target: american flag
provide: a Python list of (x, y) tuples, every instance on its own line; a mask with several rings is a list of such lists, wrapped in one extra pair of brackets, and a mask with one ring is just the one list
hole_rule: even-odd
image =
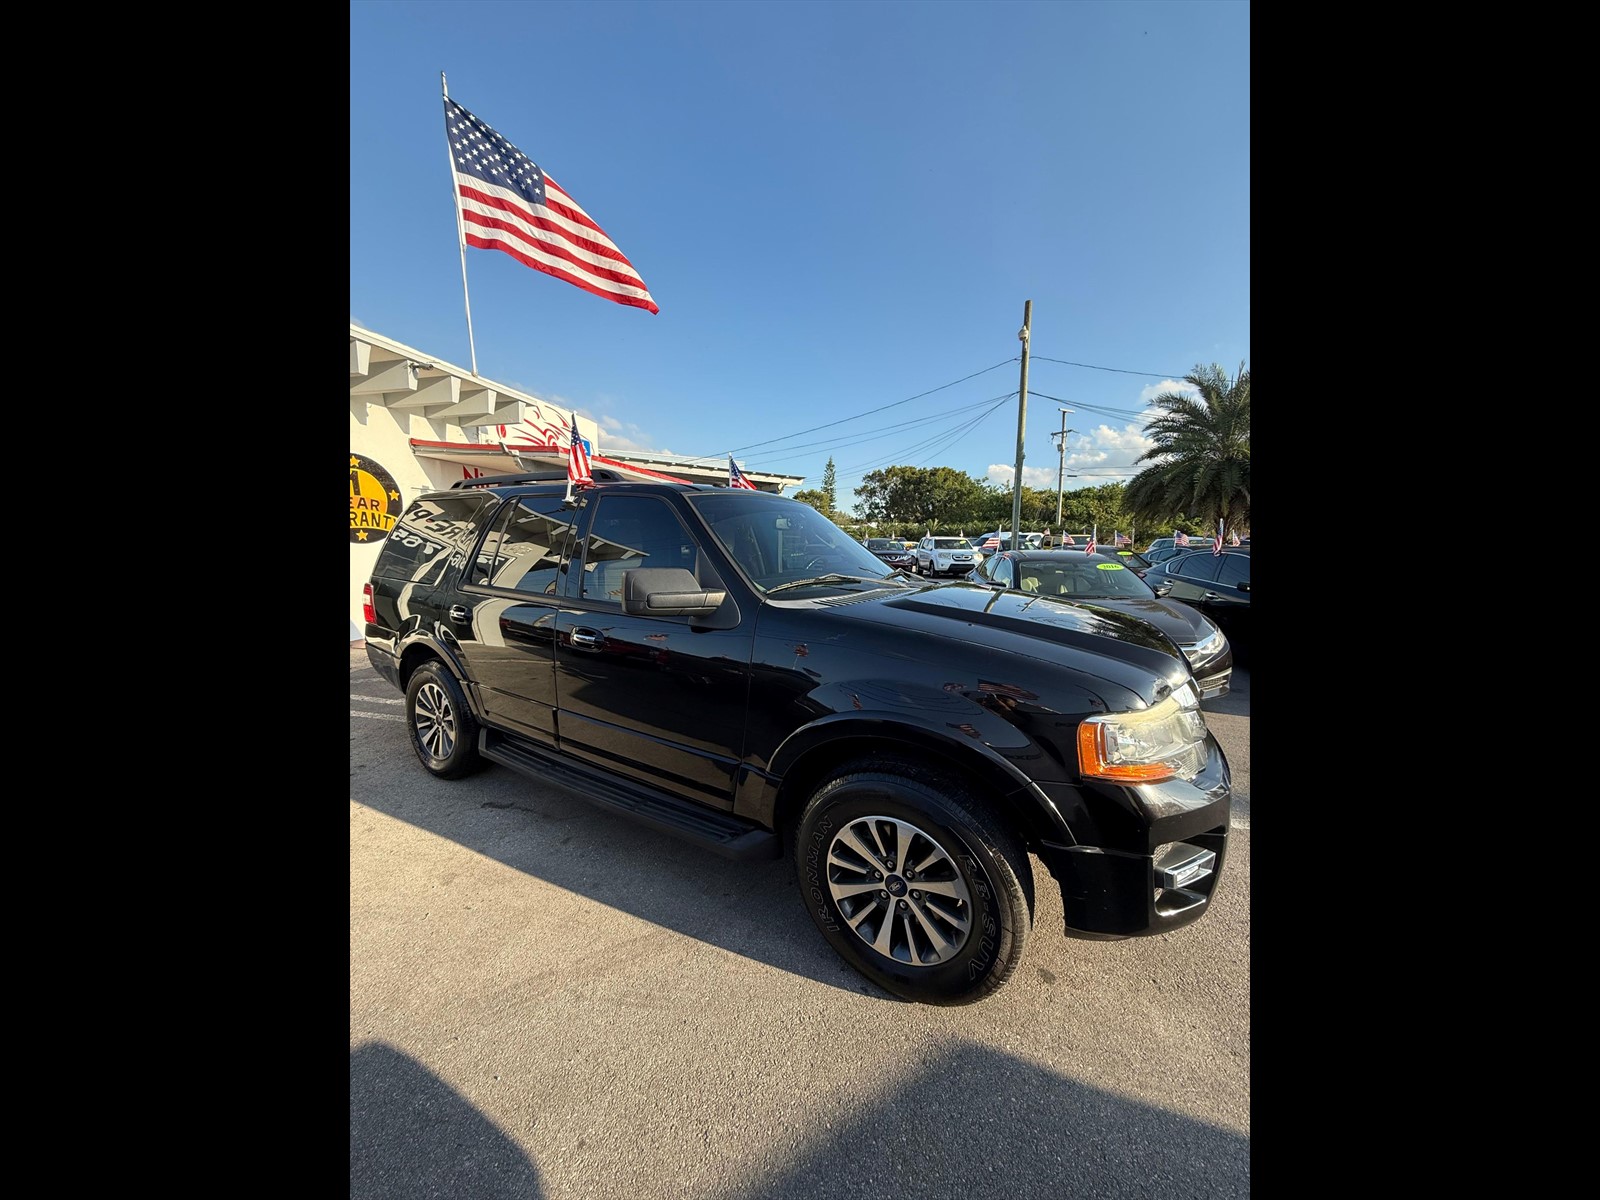
[(1217, 532), (1213, 539), (1213, 546), (1212, 551), (1214, 555), (1220, 556), (1222, 552), (1224, 524), (1223, 520), (1219, 519)]
[(1061, 546), (1075, 546), (1076, 542), (1072, 535), (1064, 532), (1062, 536)]
[(1228, 544), (1231, 546), (1238, 546), (1241, 544), (1236, 530), (1231, 532), (1230, 531)]
[(586, 212), (526, 155), (465, 108), (445, 97), (446, 132), (466, 245), (505, 252), (526, 266), (564, 280), (605, 299), (657, 313), (659, 309), (635, 268)]
[(570, 485), (592, 486), (594, 482), (591, 471), (589, 455), (578, 429), (574, 412), (571, 419), (570, 442), (567, 459), (567, 477)]
[(1118, 532), (1114, 533), (1114, 546), (1121, 546), (1126, 545), (1131, 546), (1132, 542), (1132, 538), (1128, 535), (1123, 535)]
[(1093, 529), (1087, 541), (1085, 549), (1085, 554), (1093, 554), (1096, 550), (1097, 524)]
[(729, 471), (729, 487), (751, 490), (760, 490), (743, 475), (730, 454), (728, 461)]
[(1189, 544), (1189, 540), (1185, 532), (1180, 531), (1175, 535), (1174, 542), (1174, 546), (1186, 548)]

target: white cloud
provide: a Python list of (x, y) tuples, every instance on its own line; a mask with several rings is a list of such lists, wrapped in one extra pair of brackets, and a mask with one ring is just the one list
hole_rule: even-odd
[[(1024, 486), (1038, 490), (1056, 490), (1059, 468), (1031, 467), (1025, 464), (1023, 470)], [(1011, 487), (1015, 472), (1015, 464), (991, 464), (986, 468), (985, 480), (1007, 488)], [(1065, 490), (1072, 490), (1071, 485)], [(1069, 486), (1074, 482), (1069, 480)]]
[(672, 453), (671, 451), (654, 445), (640, 427), (614, 416), (606, 415), (597, 419), (602, 431), (602, 446), (609, 451), (647, 452)]
[(1198, 398), (1200, 393), (1193, 385), (1183, 381), (1164, 380), (1157, 384), (1145, 387), (1140, 391), (1139, 398), (1142, 404), (1150, 407), (1158, 395), (1171, 392), (1181, 393)]

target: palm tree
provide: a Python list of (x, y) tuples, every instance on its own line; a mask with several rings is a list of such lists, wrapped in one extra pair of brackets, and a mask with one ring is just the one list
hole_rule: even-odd
[(1135, 461), (1150, 460), (1155, 464), (1139, 473), (1127, 484), (1123, 503), (1134, 516), (1147, 524), (1167, 523), (1184, 513), (1210, 517), (1212, 524), (1198, 531), (1209, 536), (1219, 518), (1229, 530), (1248, 529), (1250, 521), (1250, 374), (1242, 362), (1237, 375), (1230, 380), (1219, 365), (1198, 366), (1184, 379), (1199, 391), (1199, 400), (1185, 393), (1164, 392), (1152, 401), (1162, 411), (1146, 425), (1146, 432), (1157, 444)]

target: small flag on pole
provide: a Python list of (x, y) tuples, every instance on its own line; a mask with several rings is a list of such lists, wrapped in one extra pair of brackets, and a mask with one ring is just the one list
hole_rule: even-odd
[(1178, 531), (1174, 539), (1174, 543), (1176, 547), (1187, 548), (1189, 545), (1189, 540), (1185, 532)]
[(1213, 540), (1213, 546), (1212, 551), (1214, 556), (1220, 556), (1222, 552), (1224, 529), (1224, 523), (1223, 519), (1219, 518), (1217, 532)]
[(660, 311), (633, 265), (588, 214), (527, 156), (480, 119), (446, 96), (444, 100), (448, 144), (463, 237), (468, 246), (502, 251), (528, 267), (570, 283), (607, 300), (656, 312)]
[(570, 439), (567, 462), (568, 497), (574, 484), (581, 487), (594, 485), (588, 451), (582, 439), (573, 412), (571, 416)]
[(760, 490), (743, 475), (730, 454), (728, 459), (729, 473), (729, 487), (751, 490)]
[(1092, 554), (1096, 552), (1097, 529), (1097, 523), (1093, 528), (1086, 544), (1085, 550), (1085, 554)]

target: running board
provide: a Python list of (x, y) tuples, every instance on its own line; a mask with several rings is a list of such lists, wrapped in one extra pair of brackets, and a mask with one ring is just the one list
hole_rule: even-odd
[(479, 751), (484, 757), (532, 779), (557, 784), (601, 808), (688, 841), (727, 858), (742, 860), (779, 857), (779, 846), (776, 834), (752, 822), (690, 802), (642, 785), (629, 784), (553, 756), (513, 734), (485, 727), (481, 729)]

